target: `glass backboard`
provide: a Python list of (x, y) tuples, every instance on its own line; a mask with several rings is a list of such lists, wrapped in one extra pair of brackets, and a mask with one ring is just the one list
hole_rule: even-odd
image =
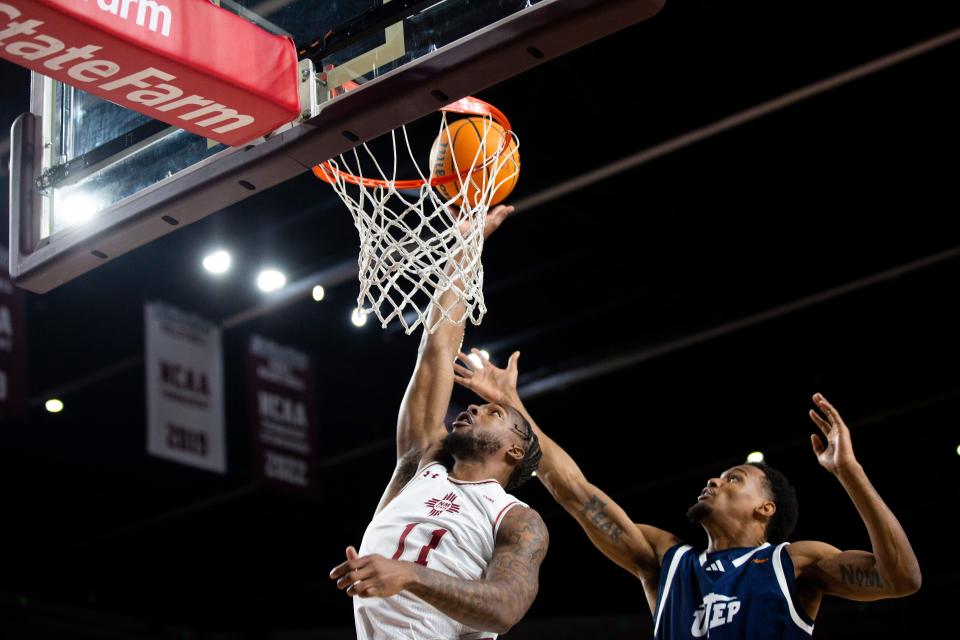
[(287, 35), (295, 42), (300, 60), (302, 118), (242, 147), (229, 147), (168, 125), (35, 73), (32, 81), (31, 112), (18, 118), (11, 135), (11, 275), (19, 285), (36, 292), (45, 292), (125, 252), (308, 170), (312, 166), (455, 101), (657, 13), (665, 0), (394, 0), (383, 2), (372, 0), (262, 0), (243, 2), (219, 0), (220, 9), (234, 13), (275, 34)]

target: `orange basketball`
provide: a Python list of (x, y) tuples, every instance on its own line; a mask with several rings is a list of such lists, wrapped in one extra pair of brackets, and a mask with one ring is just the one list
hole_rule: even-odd
[(485, 166), (485, 161), (494, 156), (504, 143), (505, 131), (501, 124), (479, 117), (469, 117), (450, 122), (435, 140), (430, 155), (430, 164), (433, 176), (438, 177), (462, 172), (473, 167), (473, 172), (433, 187), (445, 199), (454, 199), (454, 204), (460, 205), (463, 184), (467, 183), (466, 191), (467, 203), (472, 207), (482, 200), (488, 189), (493, 189), (492, 205), (500, 203), (513, 191), (519, 176), (520, 162), (516, 141), (511, 134), (508, 138), (508, 144), (496, 162)]

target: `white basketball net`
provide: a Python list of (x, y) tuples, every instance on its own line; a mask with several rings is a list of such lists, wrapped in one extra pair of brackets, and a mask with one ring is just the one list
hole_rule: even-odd
[[(321, 171), (351, 212), (360, 237), (358, 313), (375, 314), (384, 328), (393, 320), (400, 322), (408, 335), (421, 325), (431, 334), (444, 320), (461, 325), (467, 319), (478, 325), (486, 311), (483, 294), (483, 270), (481, 260), (484, 237), (484, 221), (492, 199), (499, 186), (515, 177), (515, 171), (508, 176), (500, 176), (500, 170), (508, 160), (509, 139), (519, 146), (515, 135), (508, 131), (499, 149), (487, 148), (487, 134), (495, 120), (484, 115), (483, 141), (469, 166), (457, 166), (454, 154), (454, 172), (460, 176), (446, 183), (448, 194), (459, 187), (459, 192), (448, 199), (429, 183), (437, 177), (423, 171), (404, 127), (390, 133), (393, 157), (387, 172), (366, 143), (314, 169), (319, 177)], [(402, 132), (402, 142), (423, 184), (407, 190), (410, 181), (397, 180), (398, 131)], [(441, 130), (452, 150), (446, 112), (442, 112)], [(387, 186), (364, 183), (367, 178), (383, 180)], [(454, 293), (443, 303), (441, 296), (448, 291)]]

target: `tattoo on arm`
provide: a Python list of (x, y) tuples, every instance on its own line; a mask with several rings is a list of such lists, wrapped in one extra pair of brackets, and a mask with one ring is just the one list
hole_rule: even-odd
[(417, 449), (413, 449), (399, 459), (393, 475), (385, 491), (377, 508), (377, 513), (397, 496), (402, 489), (414, 476), (419, 467), (421, 452)]
[(410, 587), (410, 591), (456, 620), (480, 630), (503, 633), (519, 621), (529, 608), (537, 594), (539, 568), (547, 549), (549, 536), (541, 517), (531, 509), (518, 507), (508, 512), (509, 524), (506, 519), (501, 525), (495, 550), (483, 580), (465, 580), (446, 575), (419, 565), (415, 566), (416, 584)]
[(879, 573), (876, 569), (864, 569), (858, 566), (851, 564), (844, 564), (839, 564), (841, 582), (848, 585), (862, 587), (869, 587), (884, 588)]
[(615, 542), (619, 542), (623, 530), (617, 525), (613, 521), (604, 511), (607, 504), (600, 499), (595, 495), (585, 502), (581, 508), (580, 513), (585, 517), (598, 529), (605, 534)]
[(398, 467), (396, 476), (397, 484), (401, 487), (405, 485), (412, 479), (419, 467), (422, 451), (415, 449), (402, 457), (398, 463)]

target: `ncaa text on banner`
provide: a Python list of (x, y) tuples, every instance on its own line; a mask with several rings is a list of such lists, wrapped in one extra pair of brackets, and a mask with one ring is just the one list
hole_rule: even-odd
[(204, 0), (0, 0), (0, 57), (146, 115), (197, 134), (230, 145), (242, 145), (297, 118), (300, 111), (296, 49), (291, 39), (274, 35)]

